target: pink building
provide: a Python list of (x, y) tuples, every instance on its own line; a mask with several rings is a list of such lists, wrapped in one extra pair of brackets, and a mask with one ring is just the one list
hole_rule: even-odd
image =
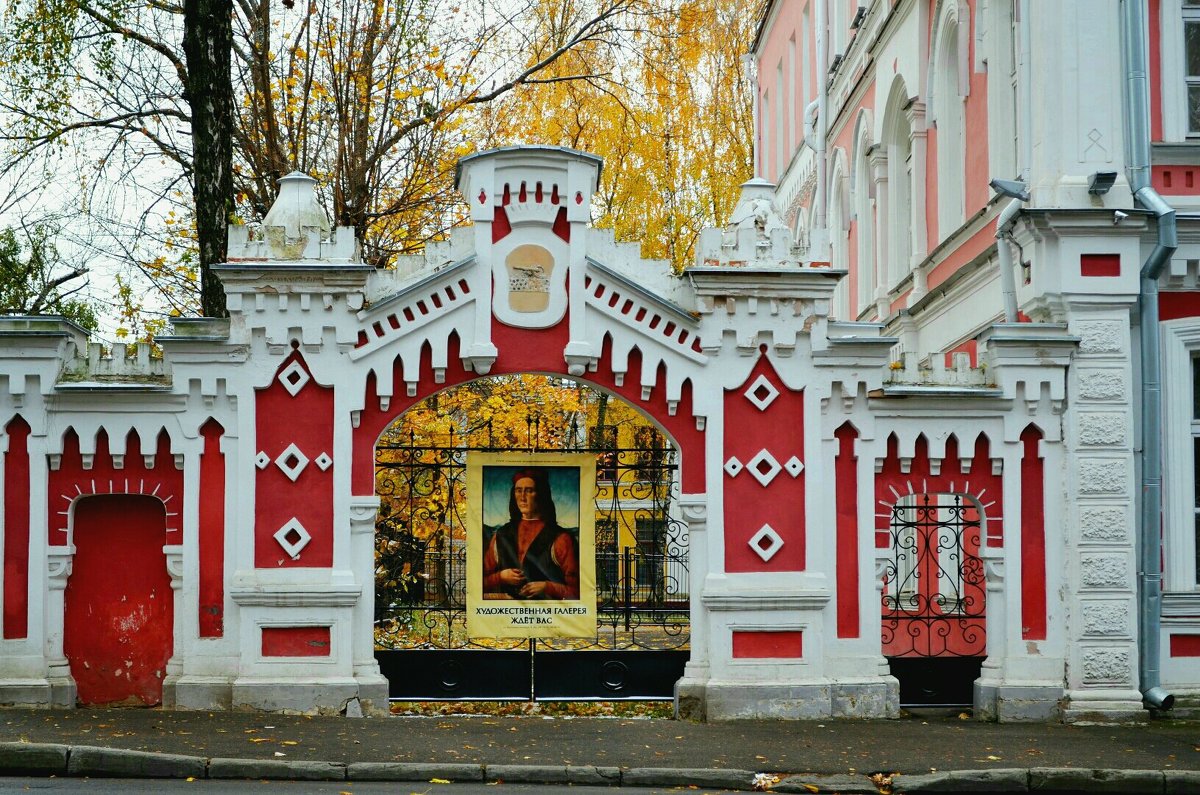
[[(1002, 674), (991, 651), (975, 684), (974, 704), (980, 712), (1013, 719), (1059, 713), (1048, 701), (1060, 686), (1064, 718), (1128, 715), (1178, 699), (1181, 708), (1200, 694), (1200, 572), (1198, 568), (1200, 399), (1195, 395), (1200, 318), (1197, 170), (1200, 166), (1200, 4), (1185, 0), (1034, 3), (1030, 0), (774, 0), (768, 4), (755, 41), (757, 175), (776, 184), (775, 204), (792, 232), (803, 262), (845, 273), (834, 295), (831, 318), (879, 325), (896, 340), (893, 357), (913, 373), (904, 388), (885, 388), (876, 399), (879, 411), (890, 401), (925, 399), (945, 408), (929, 415), (926, 434), (931, 441), (953, 431), (985, 398), (948, 400), (950, 382), (936, 370), (962, 353), (973, 367), (986, 363), (986, 339), (1005, 329), (1059, 328), (1079, 342), (1070, 355), (1065, 395), (1029, 392), (1020, 397), (1029, 407), (1057, 403), (1054, 425), (1009, 432), (1005, 444), (1026, 444), (1023, 472), (1052, 435), (1061, 439), (1062, 455), (1038, 485), (1040, 508), (1004, 515), (1005, 587), (1019, 590)], [(884, 653), (903, 684), (917, 662), (885, 638)]]

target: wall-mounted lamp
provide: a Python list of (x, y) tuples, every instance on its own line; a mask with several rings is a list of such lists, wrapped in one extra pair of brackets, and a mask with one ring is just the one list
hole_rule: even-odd
[(851, 29), (857, 30), (861, 27), (867, 14), (867, 7), (864, 5), (859, 5), (851, 23)]
[(1097, 171), (1090, 175), (1088, 193), (1094, 195), (1102, 195), (1107, 193), (1113, 186), (1117, 177), (1117, 172), (1113, 171)]
[(990, 187), (998, 194), (1007, 197), (1017, 199), (1023, 202), (1028, 202), (1031, 198), (1025, 183), (1019, 180), (1008, 180), (995, 178), (989, 181)]

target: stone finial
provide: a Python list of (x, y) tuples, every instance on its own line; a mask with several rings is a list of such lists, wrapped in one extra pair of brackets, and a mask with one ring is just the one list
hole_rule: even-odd
[(776, 185), (762, 178), (755, 178), (741, 185), (741, 195), (724, 229), (709, 228), (702, 231), (697, 251), (697, 264), (703, 266), (721, 265), (766, 267), (799, 266), (799, 258), (794, 249), (790, 231), (774, 205)]
[(295, 171), (279, 179), (280, 191), (274, 203), (263, 219), (261, 229), (253, 230), (242, 224), (234, 224), (229, 227), (228, 258), (230, 262), (248, 261), (271, 261), (282, 262), (308, 260), (356, 263), (361, 259), (352, 227), (339, 227), (332, 235), (330, 222), (317, 200), (315, 179), (299, 171)]
[(738, 229), (752, 228), (769, 236), (772, 231), (777, 228), (786, 229), (786, 225), (774, 207), (775, 185), (762, 177), (756, 177), (742, 184), (739, 200), (730, 217), (725, 231), (731, 231), (730, 227)]
[(280, 190), (277, 198), (263, 220), (262, 225), (265, 230), (282, 226), (288, 238), (299, 238), (304, 228), (317, 228), (327, 237), (331, 227), (327, 217), (317, 201), (315, 190), (316, 180), (300, 171), (294, 171), (279, 180)]

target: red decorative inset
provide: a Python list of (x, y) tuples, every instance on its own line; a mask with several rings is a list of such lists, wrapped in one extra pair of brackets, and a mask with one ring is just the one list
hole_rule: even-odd
[(858, 494), (857, 458), (854, 447), (859, 434), (850, 423), (845, 423), (834, 433), (839, 445), (835, 464), (836, 538), (836, 572), (837, 638), (858, 638), (860, 623), (859, 589)]
[[(888, 657), (981, 656), (986, 646), (985, 616), (986, 585), (980, 547), (1003, 545), (1001, 511), (1002, 477), (993, 471), (987, 438), (981, 434), (976, 441), (973, 456), (965, 465), (960, 456), (958, 439), (952, 436), (946, 440), (944, 456), (936, 464), (930, 459), (928, 442), (923, 434), (915, 440), (911, 454), (902, 458), (895, 434), (888, 438), (887, 455), (875, 480), (876, 514), (876, 548), (886, 549), (893, 544), (893, 509), (902, 499), (914, 501), (903, 516), (908, 524), (895, 528), (898, 546), (889, 565), (884, 584), (883, 617), (883, 654)], [(949, 544), (959, 551), (953, 555), (942, 554)], [(942, 606), (946, 605), (955, 611), (951, 617)]]
[(742, 631), (734, 630), (732, 634), (733, 659), (797, 659), (803, 656), (802, 631)]
[(262, 627), (261, 653), (263, 657), (327, 657), (331, 655), (330, 626), (305, 626), (303, 627)]
[(1200, 657), (1200, 634), (1171, 633), (1169, 646), (1171, 657)]
[(1161, 292), (1158, 299), (1159, 305), (1159, 320), (1163, 321), (1200, 316), (1200, 291), (1172, 291), (1168, 292)]
[(583, 197), (581, 192), (577, 192), (575, 196), (575, 203), (578, 205), (583, 203)]
[[(323, 453), (333, 454), (334, 389), (316, 383), (300, 353), (296, 350), (282, 363), (270, 385), (256, 390), (256, 445), (260, 467), (256, 470), (255, 565), (259, 567), (327, 567), (333, 565), (333, 470), (338, 464), (323, 469), (315, 463)], [(304, 531), (283, 530), (298, 523)]]
[[(605, 337), (597, 371), (588, 373), (586, 381), (639, 407), (664, 428), (678, 446), (682, 459), (681, 473), (683, 493), (702, 493), (705, 488), (704, 457), (704, 433), (697, 429), (693, 409), (691, 383), (685, 381), (674, 414), (668, 406), (661, 372), (648, 400), (643, 400), (640, 381), (641, 355), (636, 348), (631, 352), (622, 384), (618, 386), (612, 367), (612, 347), (610, 338)], [(369, 495), (375, 493), (374, 446), (380, 434), (398, 415), (442, 389), (472, 380), (478, 376), (461, 366), (459, 337), (452, 334), (447, 343), (447, 363), (442, 384), (434, 382), (431, 351), (426, 347), (422, 352), (418, 370), (419, 377), (415, 396), (394, 395), (385, 411), (380, 409), (374, 379), (369, 377), (366, 386), (366, 402), (353, 436), (354, 452), (352, 479), (354, 494)], [(568, 322), (564, 320), (549, 329), (534, 330), (512, 327), (493, 321), (492, 337), (500, 354), (489, 373), (495, 375), (535, 372), (566, 373), (564, 350), (568, 340)], [(393, 384), (405, 384), (405, 375), (398, 357), (393, 370)]]
[(50, 471), (48, 478), (48, 543), (55, 546), (67, 545), (70, 539), (69, 523), (72, 503), (81, 497), (103, 494), (123, 494), (151, 496), (163, 502), (166, 518), (165, 545), (183, 544), (182, 522), (183, 508), (183, 471), (175, 466), (169, 438), (165, 430), (159, 433), (155, 453), (148, 458), (142, 454), (139, 434), (132, 430), (127, 437), (119, 469), (111, 453), (108, 435), (103, 429), (97, 435), (95, 449), (87, 469), (80, 451), (80, 441), (74, 429), (69, 429), (64, 436), (62, 452), (58, 468)]
[(163, 553), (166, 517), (163, 504), (155, 498), (133, 495), (103, 495), (82, 497), (74, 509), (74, 544), (76, 549), (65, 593), (64, 650), (77, 686), (78, 700), (85, 705), (114, 704), (161, 704), (163, 680), (173, 644), (173, 593)]
[(485, 204), (487, 196), (485, 190), (481, 189), (478, 198), (480, 205)]
[(1080, 265), (1081, 275), (1085, 277), (1120, 277), (1120, 256), (1116, 254), (1083, 254), (1080, 258)]
[[(724, 393), (724, 485), (725, 565), (727, 571), (799, 571), (805, 568), (804, 409), (802, 392), (785, 387), (765, 355), (759, 357), (745, 384)], [(770, 543), (772, 534), (777, 534), (782, 544)], [(769, 527), (767, 537), (761, 534)]]
[(8, 639), (26, 638), (28, 634), (28, 599), (30, 532), (30, 464), (28, 452), (28, 439), (31, 429), (22, 417), (16, 416), (4, 429), (8, 443), (4, 458), (4, 504), (3, 509), (4, 531), (3, 559), (4, 563), (3, 617), (3, 638)]
[(498, 242), (508, 235), (511, 231), (511, 224), (503, 206), (495, 208), (492, 226), (492, 240), (493, 244)]
[(1047, 605), (1044, 485), (1044, 463), (1038, 452), (1042, 434), (1031, 424), (1022, 434), (1023, 456), (1021, 466), (1021, 488), (1022, 506), (1021, 510), (1022, 622), (1022, 640), (1045, 640), (1047, 636)]
[(561, 239), (569, 244), (570, 241), (570, 225), (567, 219), (566, 208), (562, 206), (557, 213), (552, 228), (552, 232)]
[(199, 637), (223, 637), (225, 504), (225, 457), (219, 446), (225, 429), (214, 419), (210, 419), (199, 429), (204, 441), (200, 462), (198, 550), (199, 562)]

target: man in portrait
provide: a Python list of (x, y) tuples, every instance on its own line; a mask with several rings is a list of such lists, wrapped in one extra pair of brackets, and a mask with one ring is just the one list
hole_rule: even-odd
[(528, 467), (513, 474), (509, 502), (509, 521), (498, 528), (487, 545), (483, 560), (483, 599), (575, 600), (580, 598), (580, 583), (578, 554), (574, 537), (558, 524), (548, 471), (542, 467)]

